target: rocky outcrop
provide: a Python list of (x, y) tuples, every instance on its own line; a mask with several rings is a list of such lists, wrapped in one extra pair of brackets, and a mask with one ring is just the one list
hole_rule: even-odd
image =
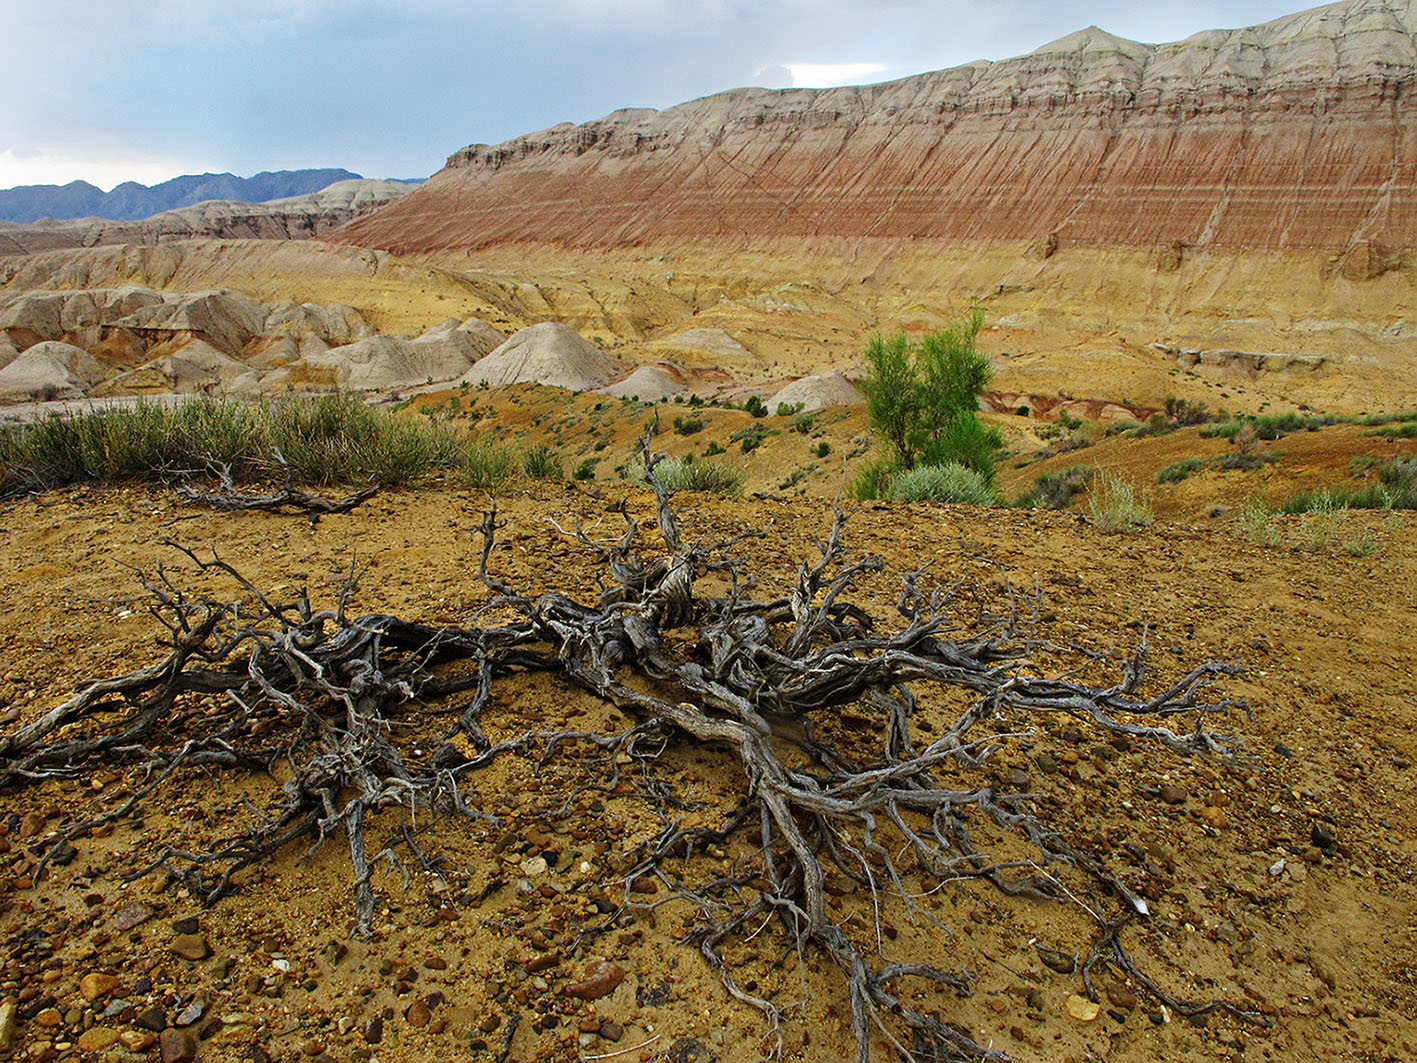
[[(1014, 60), (975, 63), (879, 85), (818, 90), (738, 89), (661, 111), (628, 109), (580, 126), (565, 124), (494, 146), (474, 145), (459, 152), (424, 187), (337, 232), (338, 240), (407, 253), (531, 241), (585, 247), (619, 247), (707, 237), (749, 242), (780, 237), (1022, 241), (1040, 258), (1077, 243), (1158, 248), (1179, 264), (1189, 247), (1345, 250), (1364, 240), (1387, 250), (1417, 245), (1417, 0), (1348, 0), (1245, 29), (1208, 31), (1176, 43), (1147, 46), (1090, 27)], [(1352, 269), (1369, 274), (1379, 266), (1369, 254)]]
[(229, 239), (303, 239), (319, 236), (374, 210), (406, 193), (412, 185), (394, 181), (349, 180), (338, 182), (318, 192), (260, 203), (213, 200), (158, 214), (139, 221), (113, 221), (95, 217), (66, 221), (48, 220), (27, 225), (0, 223), (0, 255), (28, 254), (45, 251), (110, 244), (146, 245), (202, 237)]

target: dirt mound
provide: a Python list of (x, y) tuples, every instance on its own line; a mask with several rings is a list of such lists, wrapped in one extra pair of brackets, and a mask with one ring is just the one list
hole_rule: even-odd
[(81, 398), (106, 374), (103, 366), (82, 348), (56, 341), (44, 341), (29, 347), (0, 370), (0, 402), (22, 402), (38, 400)]
[(829, 406), (849, 406), (864, 403), (866, 398), (841, 372), (830, 372), (803, 377), (785, 386), (772, 397), (771, 404), (785, 403), (792, 406), (800, 403), (803, 410), (810, 411)]
[(522, 329), (476, 364), (462, 379), (471, 384), (485, 383), (496, 386), (524, 383), (537, 383), (574, 390), (594, 390), (606, 386), (617, 370), (617, 363), (564, 324), (546, 322)]
[(636, 398), (643, 401), (655, 402), (685, 393), (684, 374), (676, 367), (662, 363), (639, 367), (621, 381), (600, 389), (600, 393), (619, 398)]

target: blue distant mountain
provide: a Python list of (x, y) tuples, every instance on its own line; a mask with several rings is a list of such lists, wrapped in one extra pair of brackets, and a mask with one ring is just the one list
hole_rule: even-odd
[(291, 171), (262, 172), (245, 179), (230, 173), (185, 175), (149, 187), (135, 182), (125, 182), (107, 193), (82, 180), (63, 185), (32, 185), (0, 190), (0, 220), (25, 223), (47, 218), (64, 219), (94, 217), (116, 220), (137, 220), (162, 212), (210, 200), (256, 202), (316, 192), (336, 182), (362, 176), (344, 169), (310, 169)]

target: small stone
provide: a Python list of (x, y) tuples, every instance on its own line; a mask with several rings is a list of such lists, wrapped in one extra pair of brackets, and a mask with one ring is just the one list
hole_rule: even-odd
[(38, 1026), (53, 1029), (63, 1024), (63, 1014), (53, 1007), (47, 1007), (38, 1012), (33, 1019)]
[(192, 1025), (201, 1019), (205, 1011), (205, 1002), (199, 999), (194, 1001), (185, 1007), (175, 1018), (175, 1025), (183, 1027)]
[(1177, 805), (1185, 803), (1188, 794), (1185, 788), (1170, 783), (1162, 785), (1159, 789), (1159, 794), (1162, 800), (1168, 804)]
[(7, 999), (0, 1003), (0, 1052), (9, 1052), (13, 1047), (15, 1038), (18, 1003), (12, 999)]
[(1076, 968), (1076, 959), (1071, 955), (1060, 952), (1040, 946), (1036, 946), (1040, 958), (1045, 965), (1055, 972), (1062, 974), (1072, 974)]
[(1311, 829), (1311, 845), (1325, 851), (1333, 849), (1336, 845), (1336, 838), (1331, 828), (1323, 822), (1315, 822)]
[(1031, 780), (1027, 772), (1017, 768), (1010, 768), (1005, 772), (1004, 780), (1007, 785), (1013, 788), (1021, 790), (1025, 790), (1029, 789)]
[(119, 1040), (130, 1052), (146, 1052), (157, 1041), (157, 1037), (149, 1032), (131, 1030), (120, 1033)]
[(86, 1000), (91, 1002), (109, 995), (117, 988), (120, 983), (119, 979), (112, 975), (98, 972), (94, 972), (84, 976), (79, 983), (80, 991)]
[(94, 1026), (80, 1034), (76, 1041), (79, 1051), (90, 1052), (100, 1051), (109, 1047), (119, 1039), (119, 1033), (111, 1028)]
[(549, 1031), (555, 1029), (559, 1023), (559, 1017), (549, 1013), (541, 1016), (539, 1023), (542, 1030)]
[(163, 1008), (157, 1005), (153, 1005), (140, 1012), (134, 1020), (134, 1024), (140, 1028), (154, 1032), (161, 1032), (168, 1027), (167, 1017)]
[(1201, 809), (1201, 818), (1204, 823), (1216, 829), (1224, 829), (1228, 824), (1228, 820), (1222, 808), (1211, 806), (1207, 806)]
[(46, 818), (39, 814), (32, 812), (20, 817), (16, 834), (22, 838), (36, 836), (43, 832), (46, 826)]
[(367, 1044), (380, 1044), (382, 1039), (384, 1019), (380, 1016), (376, 1015), (366, 1021), (363, 1032), (363, 1038)]
[(478, 1025), (478, 1029), (485, 1034), (492, 1034), (500, 1027), (502, 1020), (500, 1015), (492, 1014), (482, 1020)]
[(61, 866), (67, 866), (78, 856), (78, 850), (68, 842), (61, 842), (52, 851), (50, 857), (52, 863)]
[(424, 960), (423, 965), (426, 969), (439, 971), (443, 971), (447, 969), (448, 965), (446, 960), (439, 956), (430, 956)]
[(523, 861), (519, 865), (523, 874), (530, 876), (545, 874), (548, 870), (549, 866), (544, 858), (540, 856), (536, 856)]
[(303, 1054), (311, 1058), (322, 1056), (325, 1051), (326, 1046), (321, 1042), (317, 1040), (313, 1040), (306, 1043), (302, 1048)]
[(612, 1042), (619, 1042), (622, 1038), (624, 1034), (624, 1029), (622, 1025), (613, 1021), (606, 1021), (599, 1026), (599, 1035), (606, 1040)]
[(171, 951), (182, 958), (195, 962), (205, 959), (211, 951), (205, 938), (199, 934), (179, 934), (172, 942)]
[(526, 963), (526, 968), (529, 973), (539, 973), (555, 967), (561, 960), (561, 953), (552, 951), (536, 956)]
[(600, 961), (588, 967), (586, 979), (566, 986), (564, 990), (565, 995), (585, 1000), (595, 1000), (610, 994), (624, 980), (626, 973), (620, 966), (611, 961)]
[(431, 1014), (427, 1005), (421, 1000), (417, 1000), (406, 1010), (405, 1017), (410, 1025), (420, 1029), (427, 1026), (431, 1019)]
[(188, 1031), (171, 1028), (162, 1031), (159, 1037), (160, 1056), (162, 1063), (187, 1063), (196, 1057), (196, 1040)]
[(1066, 1007), (1069, 1014), (1080, 1022), (1090, 1022), (1096, 1019), (1101, 1009), (1100, 1004), (1077, 994), (1072, 994), (1067, 998)]
[(1108, 1000), (1114, 1007), (1124, 1010), (1130, 1010), (1135, 1008), (1137, 1004), (1137, 999), (1131, 988), (1119, 983), (1115, 983), (1107, 986), (1106, 993)]
[(638, 894), (657, 894), (659, 891), (659, 884), (657, 880), (651, 877), (643, 876), (635, 879), (631, 887), (631, 892)]
[(1039, 770), (1046, 774), (1054, 774), (1058, 772), (1060, 766), (1057, 759), (1051, 753), (1043, 752), (1038, 755), (1036, 759), (1036, 763)]

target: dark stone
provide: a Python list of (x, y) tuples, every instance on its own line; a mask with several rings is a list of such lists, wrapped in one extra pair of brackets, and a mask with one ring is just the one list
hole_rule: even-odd
[(163, 1008), (157, 1005), (153, 1005), (141, 1011), (134, 1020), (134, 1026), (153, 1032), (160, 1032), (168, 1028), (168, 1021), (166, 1013)]
[(369, 1019), (365, 1024), (363, 1035), (365, 1042), (369, 1044), (379, 1044), (382, 1040), (384, 1021), (381, 1016), (377, 1015)]

